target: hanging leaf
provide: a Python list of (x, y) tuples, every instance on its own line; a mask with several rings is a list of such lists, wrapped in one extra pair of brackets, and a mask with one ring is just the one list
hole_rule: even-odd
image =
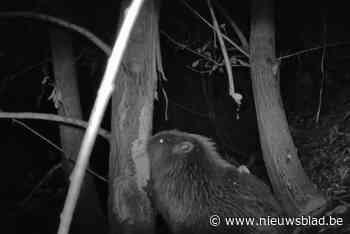
[(48, 96), (48, 100), (51, 100), (54, 104), (54, 105), (57, 110), (62, 102), (62, 94), (60, 90), (59, 90), (55, 85), (49, 97)]

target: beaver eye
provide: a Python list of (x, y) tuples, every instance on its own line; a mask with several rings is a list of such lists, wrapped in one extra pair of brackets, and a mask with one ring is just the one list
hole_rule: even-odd
[(161, 139), (160, 137), (159, 142), (161, 144), (165, 143), (165, 141), (162, 137)]

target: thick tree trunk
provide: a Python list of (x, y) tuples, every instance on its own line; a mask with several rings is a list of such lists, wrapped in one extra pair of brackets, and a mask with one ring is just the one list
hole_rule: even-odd
[[(73, 54), (72, 42), (70, 34), (60, 29), (51, 29), (50, 33), (52, 50), (53, 66), (57, 90), (61, 93), (61, 102), (59, 106), (58, 113), (63, 116), (72, 117), (78, 119), (82, 119), (82, 114), (75, 67), (75, 60)], [(77, 205), (72, 225), (72, 233), (106, 233), (106, 220), (100, 207), (97, 191), (96, 191), (94, 178), (90, 174), (86, 174), (85, 181)], [(60, 126), (60, 135), (62, 148), (68, 157), (73, 160), (76, 160), (83, 134), (82, 130), (73, 127), (65, 126)], [(68, 178), (74, 166), (67, 159), (65, 164), (64, 169)]]
[[(110, 225), (111, 233), (153, 233), (153, 214), (150, 201), (145, 190), (149, 177), (149, 164), (147, 156), (145, 153), (145, 144), (151, 133), (152, 128), (153, 106), (154, 97), (156, 89), (156, 55), (159, 48), (158, 29), (158, 11), (156, 1), (150, 0), (145, 2), (130, 38), (127, 50), (124, 56), (123, 64), (123, 68), (119, 73), (116, 79), (116, 86), (112, 101), (112, 112), (111, 127), (112, 131), (109, 179), (109, 205)], [(125, 6), (129, 1), (123, 1)]]
[(325, 199), (319, 193), (316, 188), (311, 182), (305, 173), (300, 162), (297, 154), (297, 150), (293, 142), (289, 129), (282, 103), (280, 93), (276, 59), (275, 54), (275, 30), (273, 8), (273, 0), (251, 0), (251, 25), (250, 44), (251, 66), (251, 74), (260, 138), (263, 153), (269, 176), (276, 194), (290, 215), (294, 215), (307, 213), (321, 207), (325, 203)]

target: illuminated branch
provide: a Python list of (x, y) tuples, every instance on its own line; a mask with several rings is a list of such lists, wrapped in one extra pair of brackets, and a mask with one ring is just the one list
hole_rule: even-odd
[(109, 100), (111, 97), (114, 90), (115, 78), (121, 65), (123, 56), (126, 49), (131, 32), (141, 8), (144, 0), (133, 0), (125, 12), (125, 17), (121, 26), (111, 54), (108, 60), (104, 75), (101, 82), (89, 120), (89, 124), (82, 141), (76, 164), (70, 177), (71, 182), (69, 187), (68, 192), (62, 213), (58, 231), (58, 234), (68, 234), (74, 211), (79, 195), (94, 143), (96, 139), (97, 133)]

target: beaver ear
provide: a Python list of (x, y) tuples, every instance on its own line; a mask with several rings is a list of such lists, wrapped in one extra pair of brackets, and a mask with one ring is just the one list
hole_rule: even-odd
[(192, 142), (188, 141), (184, 141), (174, 146), (172, 152), (175, 154), (184, 154), (188, 153), (192, 151), (194, 147), (194, 144)]

